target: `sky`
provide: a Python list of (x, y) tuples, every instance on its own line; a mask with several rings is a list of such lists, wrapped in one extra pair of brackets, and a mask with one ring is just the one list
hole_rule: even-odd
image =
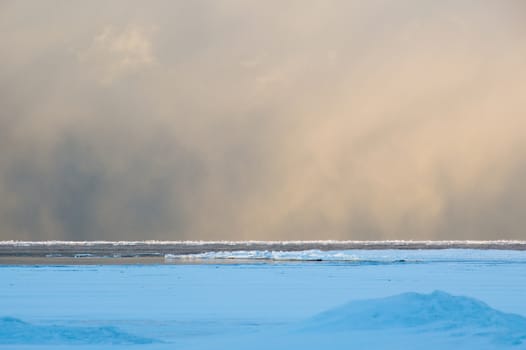
[(250, 240), (345, 239), (526, 239), (526, 4), (521, 0), (369, 0), (284, 0), (57, 1), (0, 0), (0, 239), (33, 240)]

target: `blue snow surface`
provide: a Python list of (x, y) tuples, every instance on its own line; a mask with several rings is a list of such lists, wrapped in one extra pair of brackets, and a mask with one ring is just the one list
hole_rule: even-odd
[(526, 349), (526, 251), (446, 250), (403, 251), (273, 252), (213, 253), (186, 258), (184, 264), (173, 263), (178, 257), (168, 256), (164, 265), (132, 265), (0, 266), (0, 349), (321, 349), (445, 349)]

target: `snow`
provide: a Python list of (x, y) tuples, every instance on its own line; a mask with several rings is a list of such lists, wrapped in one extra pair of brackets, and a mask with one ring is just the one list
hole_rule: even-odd
[(503, 335), (510, 336), (516, 334), (517, 341), (522, 337), (526, 337), (526, 318), (519, 315), (501, 312), (476, 299), (460, 296), (456, 296), (440, 291), (435, 291), (429, 294), (424, 294), (411, 292), (383, 298), (354, 301), (319, 314), (304, 323), (301, 330), (311, 332), (334, 332), (358, 330), (378, 330), (394, 328), (410, 328), (419, 327), (420, 332), (424, 328), (428, 331), (437, 331), (446, 330), (450, 332), (464, 329), (480, 331), (486, 329), (485, 336)]
[(55, 344), (59, 345), (64, 344), (72, 345), (89, 344), (148, 344), (156, 342), (155, 340), (136, 336), (120, 331), (114, 327), (105, 326), (95, 327), (80, 327), (49, 325), (35, 325), (10, 317), (4, 317), (0, 319), (0, 344), (23, 344), (46, 345)]
[[(180, 264), (132, 265), (0, 266), (0, 349), (98, 349), (110, 346), (117, 349), (317, 349), (321, 348), (378, 349), (526, 349), (526, 259), (521, 251), (447, 250), (295, 252), (300, 257), (324, 254), (321, 262), (297, 261), (229, 259), (219, 263), (215, 257), (203, 265), (190, 260)], [(359, 260), (326, 259), (343, 254)], [(374, 259), (386, 259), (381, 263), (370, 263)], [(263, 257), (270, 253), (258, 252)]]
[(526, 262), (526, 251), (493, 250), (454, 249), (432, 250), (424, 250), (383, 249), (381, 250), (344, 250), (326, 251), (316, 250), (294, 251), (260, 251), (256, 250), (250, 251), (225, 251), (209, 252), (197, 254), (183, 254), (179, 255), (169, 254), (164, 255), (167, 261), (175, 260), (197, 261), (202, 260), (250, 260), (295, 261), (325, 261), (358, 262), (397, 263), (408, 262), (436, 262), (459, 261), (471, 261)]

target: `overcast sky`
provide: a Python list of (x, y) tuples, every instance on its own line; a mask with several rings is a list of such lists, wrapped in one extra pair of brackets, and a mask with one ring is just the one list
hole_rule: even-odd
[(374, 0), (366, 1), (294, 0), (46, 1), (0, 0), (0, 239), (40, 240), (49, 239), (85, 240), (188, 239), (526, 239), (526, 6), (524, 1), (445, 0)]

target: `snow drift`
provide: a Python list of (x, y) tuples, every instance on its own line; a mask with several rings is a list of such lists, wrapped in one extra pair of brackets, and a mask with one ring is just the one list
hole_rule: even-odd
[(483, 338), (490, 343), (505, 345), (523, 345), (526, 340), (526, 318), (519, 315), (501, 312), (492, 308), (483, 302), (470, 297), (456, 296), (440, 291), (436, 291), (430, 294), (406, 293), (384, 298), (353, 301), (347, 304), (327, 311), (317, 315), (301, 324), (297, 331), (301, 333), (309, 333), (330, 334), (346, 332), (352, 333), (373, 331), (384, 332), (394, 331), (398, 334), (439, 334), (443, 337)]
[(58, 325), (37, 325), (29, 323), (13, 317), (2, 317), (0, 320), (0, 344), (24, 344), (47, 345), (71, 345), (94, 344), (120, 344), (124, 345), (141, 344), (148, 344), (156, 342), (156, 340), (137, 336), (121, 331), (115, 327), (108, 326), (90, 327), (78, 327)]

